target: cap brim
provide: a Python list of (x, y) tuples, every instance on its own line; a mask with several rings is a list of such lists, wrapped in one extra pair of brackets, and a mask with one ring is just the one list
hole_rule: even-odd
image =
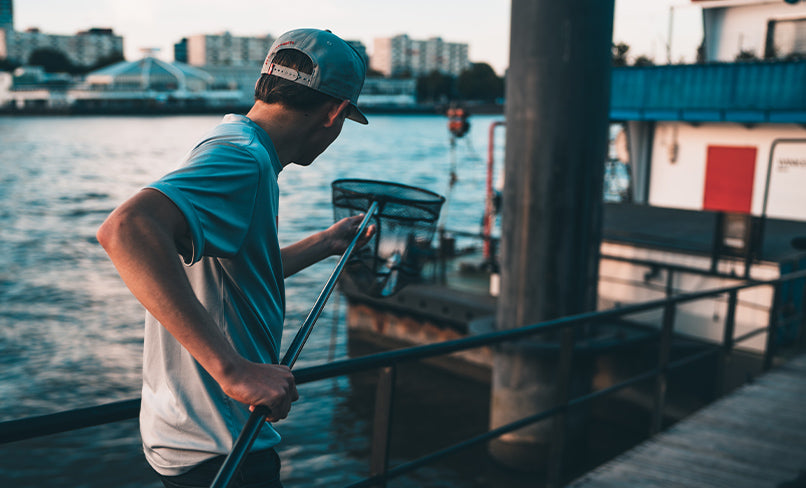
[(366, 117), (354, 104), (350, 103), (349, 107), (350, 109), (348, 115), (347, 113), (347, 118), (354, 121), (364, 125), (368, 125), (368, 121)]

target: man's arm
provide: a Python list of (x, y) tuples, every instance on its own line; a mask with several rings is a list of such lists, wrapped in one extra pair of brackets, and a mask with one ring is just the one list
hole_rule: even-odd
[(147, 189), (140, 192), (124, 203), (109, 216), (97, 232), (97, 238), (108, 254), (123, 280), (137, 299), (190, 353), (218, 383), (226, 394), (236, 400), (249, 405), (264, 405), (270, 408), (272, 413), (268, 420), (275, 421), (286, 417), (291, 405), (298, 397), (293, 377), (289, 369), (284, 366), (255, 363), (244, 358), (234, 349), (194, 294), (178, 256), (179, 245), (188, 250), (190, 242), (187, 223), (182, 213), (166, 196), (155, 190)]
[[(363, 215), (344, 218), (333, 224), (327, 229), (286, 247), (281, 250), (284, 276), (288, 277), (307, 267), (333, 255), (343, 254), (352, 241), (363, 219)], [(366, 228), (364, 234), (357, 244), (356, 248), (360, 247), (370, 239), (376, 229), (371, 225)]]

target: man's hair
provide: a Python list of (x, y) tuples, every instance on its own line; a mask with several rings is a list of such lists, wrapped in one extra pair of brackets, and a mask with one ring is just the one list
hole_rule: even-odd
[[(317, 108), (328, 102), (340, 102), (340, 100), (300, 84), (269, 74), (262, 74), (255, 87), (255, 100), (270, 104), (277, 103), (291, 109), (303, 111)], [(313, 70), (313, 63), (309, 56), (299, 51), (292, 49), (284, 49), (278, 51), (273, 59), (274, 64), (294, 69), (303, 73), (312, 74)]]

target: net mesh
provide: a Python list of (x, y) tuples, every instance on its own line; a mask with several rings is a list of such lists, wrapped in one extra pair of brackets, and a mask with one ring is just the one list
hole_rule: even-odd
[(431, 244), (441, 208), (445, 200), (442, 196), (427, 190), (391, 182), (355, 179), (340, 179), (332, 183), (334, 215), (336, 222), (342, 218), (366, 213), (372, 203), (377, 201), (379, 208), (371, 222), (375, 227), (375, 235), (360, 249), (355, 250), (345, 268), (345, 272), (357, 287), (369, 295), (383, 297), (392, 295), (407, 284), (418, 280), (423, 262), (431, 252)]

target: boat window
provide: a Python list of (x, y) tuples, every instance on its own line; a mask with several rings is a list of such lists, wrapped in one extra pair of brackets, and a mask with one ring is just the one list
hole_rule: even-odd
[(603, 197), (605, 202), (615, 202), (626, 203), (632, 201), (632, 182), (630, 165), (631, 159), (629, 149), (627, 126), (625, 123), (611, 123), (610, 131), (608, 156), (605, 161), (604, 176), (604, 186)]

